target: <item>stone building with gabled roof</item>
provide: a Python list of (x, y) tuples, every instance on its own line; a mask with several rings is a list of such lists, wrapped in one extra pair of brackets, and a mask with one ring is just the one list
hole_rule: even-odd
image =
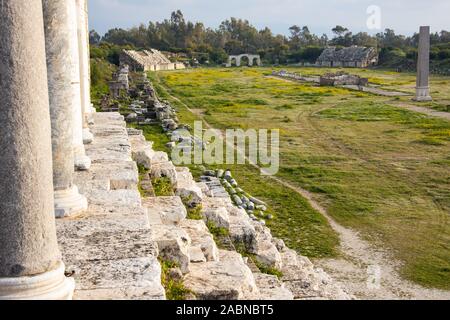
[(132, 50), (123, 50), (123, 51), (120, 57), (120, 62), (121, 66), (128, 65), (131, 71), (153, 71), (168, 70), (185, 69), (185, 64), (176, 62), (171, 62), (163, 53), (155, 49), (151, 49), (149, 50), (138, 51)]
[(375, 65), (379, 64), (378, 63), (379, 56), (376, 48), (370, 47), (365, 47), (353, 46), (351, 47), (339, 49), (335, 47), (330, 47), (325, 49), (322, 53), (318, 59), (316, 63), (317, 66), (332, 67), (346, 67), (363, 68)]

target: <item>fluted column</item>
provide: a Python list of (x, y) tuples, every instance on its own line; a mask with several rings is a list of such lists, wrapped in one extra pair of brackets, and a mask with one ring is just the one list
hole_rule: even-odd
[(430, 26), (420, 26), (419, 40), (418, 57), (417, 72), (416, 101), (430, 101), (433, 99), (430, 95), (429, 79), (430, 59)]
[(78, 15), (76, 1), (73, 0), (69, 2), (69, 12), (68, 14), (70, 25), (68, 36), (70, 41), (71, 62), (68, 66), (68, 71), (71, 75), (71, 79), (73, 93), (72, 108), (74, 116), (73, 140), (75, 159), (75, 168), (78, 170), (88, 170), (91, 165), (90, 159), (86, 156), (83, 138), (83, 124), (84, 114), (82, 109), (81, 88), (79, 55), (78, 40), (78, 27), (77, 29)]
[(74, 281), (65, 277), (63, 265), (57, 243), (54, 212), (51, 131), (45, 52), (42, 0), (1, 0), (0, 5), (0, 187), (0, 299), (70, 299), (73, 293)]
[(44, 25), (46, 41), (46, 50), (51, 121), (52, 133), (53, 165), (53, 176), (55, 200), (55, 215), (59, 218), (72, 216), (81, 213), (87, 209), (87, 199), (78, 193), (78, 189), (73, 183), (74, 161), (73, 138), (74, 116), (72, 109), (72, 104), (74, 93), (72, 89), (71, 74), (67, 72), (67, 66), (71, 63), (70, 40), (70, 29), (69, 8), (71, 0), (43, 0), (44, 20)]
[(89, 129), (88, 122), (92, 121), (92, 115), (90, 93), (89, 65), (90, 61), (89, 44), (88, 40), (89, 34), (88, 27), (87, 0), (75, 0), (77, 11), (77, 27), (78, 41), (79, 57), (80, 75), (81, 99), (83, 115), (83, 140), (86, 145), (93, 141), (93, 136)]

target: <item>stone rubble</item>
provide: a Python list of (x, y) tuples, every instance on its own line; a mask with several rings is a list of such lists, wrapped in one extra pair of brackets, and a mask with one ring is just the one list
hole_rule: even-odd
[[(200, 183), (196, 183), (188, 168), (175, 168), (174, 182), (173, 186), (177, 193), (175, 197), (157, 197), (144, 199), (143, 204), (147, 209), (154, 240), (158, 245), (160, 256), (179, 265), (182, 272), (184, 285), (192, 292), (195, 299), (215, 299), (219, 300), (238, 299), (272, 300), (309, 299), (350, 299), (348, 295), (334, 284), (321, 270), (316, 270), (309, 260), (286, 248), (283, 241), (272, 237), (270, 231), (261, 221), (251, 218), (245, 209), (237, 207), (218, 176), (224, 175), (228, 180), (233, 181), (231, 172), (206, 172)], [(235, 251), (221, 249), (216, 243), (207, 226), (209, 223), (228, 230), (233, 243), (242, 243), (248, 252), (261, 264), (268, 268), (278, 269), (284, 274), (280, 280), (277, 276), (264, 274), (259, 271), (252, 271), (249, 264), (249, 259)], [(187, 207), (200, 205), (203, 220), (187, 220), (182, 199)], [(145, 148), (149, 150), (153, 147), (151, 142), (144, 142), (143, 134), (133, 129), (128, 131), (141, 143), (132, 145), (139, 149)], [(267, 211), (266, 204), (262, 201), (250, 196), (247, 202)], [(139, 166), (147, 162), (147, 158), (137, 158)]]

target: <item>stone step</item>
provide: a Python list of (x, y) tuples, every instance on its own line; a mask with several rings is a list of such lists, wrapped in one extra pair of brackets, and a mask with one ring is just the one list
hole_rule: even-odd
[(147, 198), (143, 199), (143, 204), (146, 209), (147, 207), (148, 215), (151, 216), (159, 216), (163, 224), (172, 225), (178, 224), (187, 217), (187, 211), (180, 197), (176, 196), (170, 196), (168, 197), (161, 197)]
[[(185, 220), (180, 223), (180, 227), (185, 230), (191, 239), (191, 247), (196, 254), (197, 257), (201, 257), (197, 261), (219, 261), (219, 250), (215, 242), (213, 237), (209, 231), (204, 221), (200, 220)], [(191, 254), (191, 262), (197, 262), (193, 260), (193, 256)]]
[(219, 255), (219, 261), (212, 261), (203, 263), (191, 264), (190, 269), (190, 273), (185, 276), (184, 284), (195, 296), (199, 300), (242, 300), (255, 298), (259, 295), (259, 291), (257, 287), (252, 273), (245, 263), (241, 255), (235, 252), (220, 250)]
[(183, 274), (190, 272), (190, 264), (191, 260), (190, 255), (191, 240), (187, 232), (180, 227), (172, 225), (158, 225), (152, 224), (150, 227), (152, 240), (157, 243), (159, 253), (159, 257), (165, 260), (177, 263), (179, 266)]
[(151, 230), (146, 210), (142, 205), (140, 194), (137, 189), (138, 181), (138, 171), (136, 163), (131, 160), (131, 147), (123, 119), (118, 113), (97, 113), (93, 115), (94, 124), (90, 127), (95, 140), (86, 147), (87, 154), (93, 162), (90, 171), (76, 172), (74, 179), (80, 190), (88, 199), (89, 209), (82, 215), (74, 218), (58, 220), (57, 225), (58, 238), (67, 270), (76, 280), (75, 299), (103, 300), (108, 299), (116, 300), (127, 299), (165, 299), (165, 293), (161, 283), (161, 268), (157, 258), (160, 252)]
[(108, 183), (104, 184), (102, 188), (108, 186), (107, 190), (136, 189), (139, 182), (139, 175), (137, 166), (134, 161), (129, 161), (118, 160), (114, 161), (104, 161), (100, 163), (93, 163), (89, 171), (79, 171), (75, 173), (75, 179), (81, 183), (92, 181), (99, 181), (103, 182), (108, 181)]
[(190, 206), (195, 206), (201, 203), (203, 198), (203, 193), (201, 189), (197, 184), (194, 179), (189, 169), (187, 168), (176, 168), (177, 174), (177, 180), (175, 186), (175, 190), (176, 194), (186, 200), (187, 204)]
[(177, 174), (176, 167), (174, 166), (172, 162), (168, 161), (164, 162), (154, 163), (152, 163), (150, 174), (152, 178), (168, 178), (174, 186), (177, 182), (178, 177)]
[(284, 284), (275, 276), (265, 274), (261, 273), (254, 273), (255, 282), (259, 290), (259, 294), (255, 298), (255, 300), (293, 300), (294, 296), (290, 290), (286, 288)]
[(151, 257), (145, 257), (114, 260), (100, 260), (84, 261), (73, 267), (74, 272), (79, 276), (76, 279), (76, 286), (74, 296), (74, 300), (165, 300), (165, 291), (161, 284), (161, 268), (157, 258)]

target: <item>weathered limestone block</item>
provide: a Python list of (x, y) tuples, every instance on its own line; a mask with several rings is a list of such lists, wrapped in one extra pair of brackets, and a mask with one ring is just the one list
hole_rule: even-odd
[(275, 276), (259, 273), (254, 273), (255, 282), (259, 290), (259, 294), (256, 298), (256, 300), (293, 300), (294, 297), (291, 291)]
[(168, 161), (170, 162), (165, 162), (154, 164), (152, 166), (151, 171), (150, 173), (152, 178), (164, 178), (162, 177), (168, 178), (174, 186), (177, 182), (177, 171), (175, 167), (172, 162)]
[[(108, 191), (100, 190), (94, 190), (91, 194), (87, 195), (91, 207), (97, 206), (98, 207), (102, 207), (105, 212), (117, 210), (120, 208), (127, 208), (130, 210), (133, 208), (139, 209), (142, 208), (141, 196), (137, 190), (112, 190)], [(90, 207), (90, 212), (92, 209)]]
[(144, 166), (144, 168), (148, 170), (151, 169), (152, 164), (152, 160), (155, 156), (155, 152), (152, 148), (152, 143), (146, 141), (144, 137), (139, 135), (130, 136), (130, 140), (132, 149), (132, 156), (133, 160), (137, 162), (140, 165)]
[(192, 264), (190, 268), (191, 272), (185, 276), (184, 284), (188, 289), (192, 291), (198, 300), (239, 300), (250, 299), (258, 295), (259, 293), (252, 273), (240, 255), (235, 252), (220, 250), (220, 260), (211, 262), (196, 264)]
[(91, 132), (93, 133), (95, 137), (112, 136), (126, 136), (127, 134), (127, 130), (124, 122), (123, 125), (121, 121), (116, 123), (101, 123), (101, 125), (96, 125), (91, 128)]
[(202, 210), (202, 214), (206, 222), (211, 222), (218, 227), (225, 228), (228, 230), (230, 229), (230, 218), (227, 209), (224, 207), (220, 207), (218, 208), (207, 208)]
[(123, 189), (136, 190), (139, 182), (139, 175), (137, 166), (134, 161), (104, 161), (100, 163), (93, 163), (89, 172), (81, 174), (86, 180), (108, 180), (109, 184), (110, 190), (119, 190)]
[(201, 203), (203, 198), (203, 194), (201, 189), (197, 185), (193, 177), (188, 168), (177, 168), (177, 182), (175, 186), (176, 195), (180, 196), (184, 200), (188, 206), (195, 206)]
[(153, 198), (147, 198), (143, 200), (143, 204), (147, 209), (149, 215), (159, 215), (163, 224), (171, 225), (175, 225), (186, 219), (187, 215), (187, 211), (180, 197), (157, 197)]
[(203, 252), (200, 247), (194, 246), (189, 247), (190, 261), (192, 263), (200, 263), (205, 262), (207, 261), (205, 256), (203, 253)]
[(231, 238), (236, 242), (240, 242), (246, 244), (247, 248), (253, 241), (256, 236), (256, 232), (251, 220), (247, 213), (244, 209), (240, 209), (231, 205), (227, 207), (230, 219), (230, 227), (229, 229)]
[(347, 300), (353, 298), (335, 284), (323, 270), (316, 270), (311, 262), (308, 258), (300, 256), (293, 250), (285, 248), (281, 253), (283, 264), (282, 272), (283, 274), (283, 281), (288, 289), (293, 293), (295, 299), (303, 299), (307, 298), (339, 300)]
[(136, 299), (161, 300), (165, 298), (164, 290), (161, 284), (161, 267), (156, 257), (151, 256), (147, 257), (135, 258), (116, 260), (93, 260), (85, 261), (75, 266), (69, 266), (68, 270), (72, 270), (77, 280), (74, 299), (79, 300), (123, 300)]
[(185, 274), (190, 272), (190, 252), (191, 240), (189, 236), (182, 228), (176, 226), (161, 225), (151, 228), (152, 234), (152, 239), (158, 244), (159, 256), (164, 259), (177, 263), (180, 267), (181, 271)]
[(151, 160), (152, 165), (155, 165), (167, 162), (169, 161), (169, 158), (167, 154), (168, 153), (156, 151), (153, 156)]
[(68, 264), (77, 264), (77, 261), (88, 260), (112, 260), (134, 258), (149, 256), (158, 257), (158, 251), (157, 245), (152, 239), (148, 221), (146, 215), (96, 215), (83, 218), (57, 221), (57, 227), (58, 241), (62, 249), (64, 261)]
[(204, 195), (208, 197), (211, 197), (212, 195), (212, 193), (211, 193), (209, 188), (206, 183), (202, 182), (197, 182), (196, 184), (201, 190), (203, 194)]
[(210, 233), (206, 225), (203, 221), (199, 220), (185, 220), (181, 222), (180, 226), (187, 232), (191, 239), (191, 246), (195, 247), (200, 249), (206, 261), (219, 261), (219, 250), (215, 242), (213, 237)]
[(93, 164), (98, 163), (104, 162), (119, 161), (132, 161), (131, 152), (128, 154), (125, 149), (120, 147), (116, 148), (91, 148), (91, 145), (87, 145), (86, 148), (90, 158), (91, 158)]
[(80, 171), (75, 173), (74, 178), (74, 183), (78, 186), (80, 193), (86, 196), (98, 190), (108, 191), (111, 190), (110, 185), (110, 179), (102, 179), (99, 177), (92, 176), (88, 171)]
[(256, 236), (254, 238), (248, 249), (251, 253), (255, 254), (257, 260), (261, 263), (269, 267), (275, 268), (281, 271), (282, 265), (282, 258), (280, 253), (275, 246), (272, 241), (273, 239), (270, 230), (266, 227), (257, 222), (252, 222), (256, 232)]

